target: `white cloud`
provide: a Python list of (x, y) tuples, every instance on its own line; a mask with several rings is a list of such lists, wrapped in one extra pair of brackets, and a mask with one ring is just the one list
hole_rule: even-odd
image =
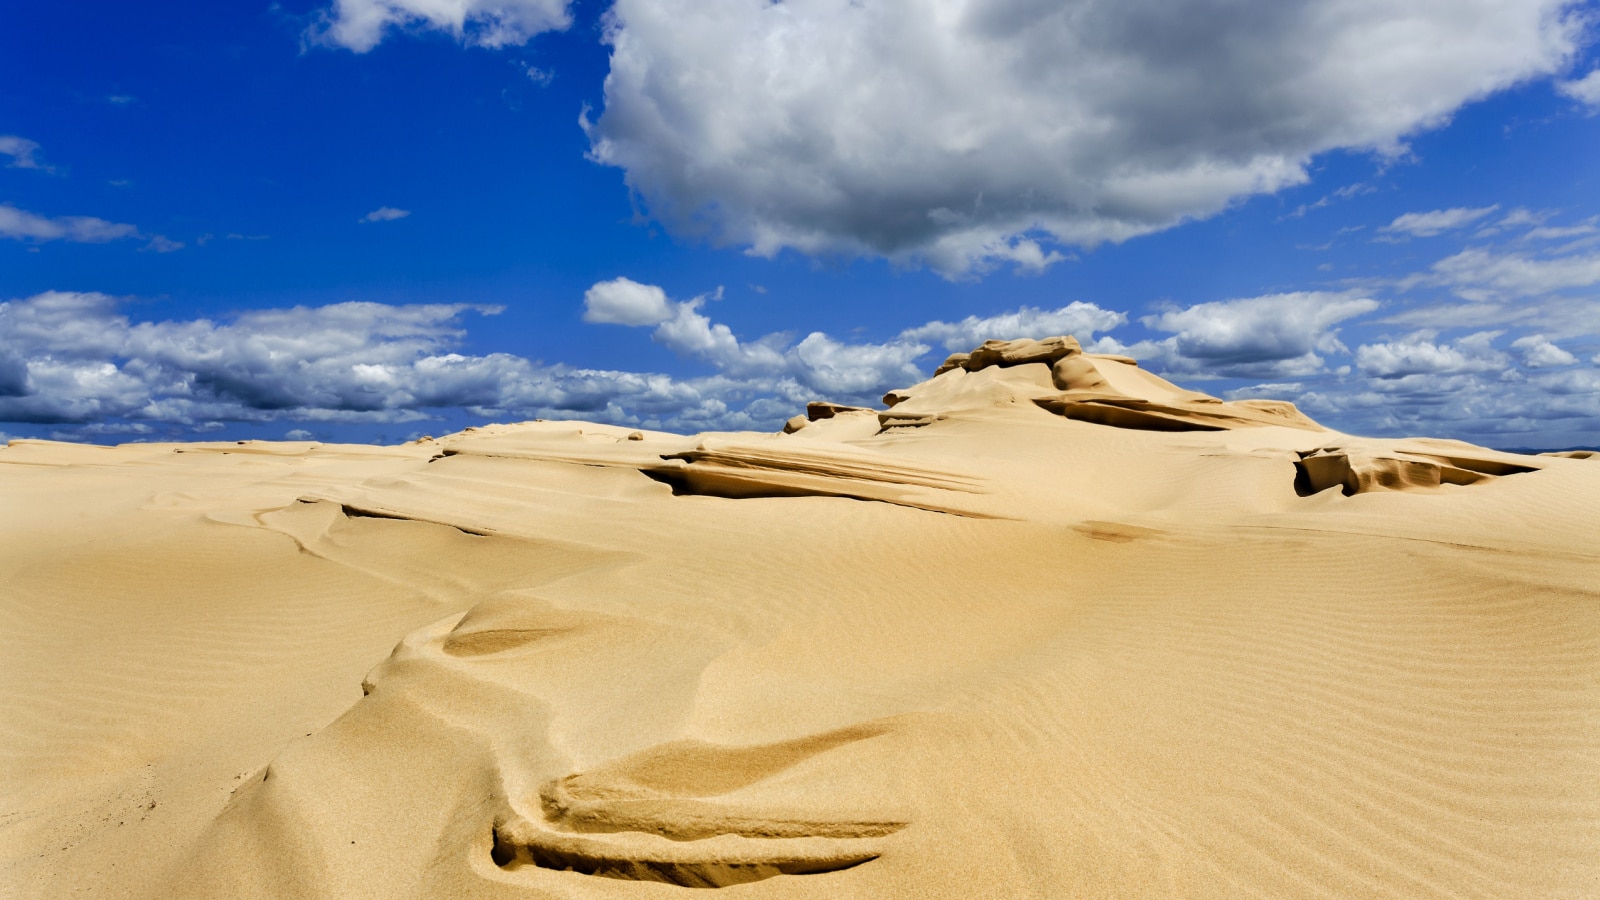
[(1559, 347), (1544, 336), (1535, 334), (1523, 337), (1513, 341), (1511, 346), (1523, 352), (1524, 364), (1530, 368), (1564, 367), (1577, 364), (1578, 360), (1573, 354)]
[(583, 320), (587, 322), (634, 326), (657, 325), (674, 317), (674, 311), (664, 290), (658, 286), (639, 283), (625, 277), (595, 283), (585, 292)]
[(1566, 226), (1544, 226), (1533, 228), (1520, 237), (1525, 240), (1565, 240), (1600, 233), (1600, 217), (1591, 217), (1581, 222)]
[(460, 319), (468, 313), (495, 314), (498, 309), (455, 305), (386, 305), (367, 302), (251, 311), (224, 322), (205, 320), (134, 322), (118, 311), (116, 299), (93, 293), (50, 292), (0, 304), (0, 422), (67, 423), (146, 422), (180, 423), (192, 431), (214, 431), (216, 421), (407, 422), (431, 419), (442, 409), (464, 408), (481, 417), (579, 417), (622, 424), (691, 429), (773, 428), (816, 393), (781, 373), (677, 379), (661, 374), (542, 365), (512, 354), (465, 355), (453, 350), (464, 335)]
[(345, 47), (359, 53), (365, 53), (377, 45), (392, 28), (445, 31), (464, 44), (493, 48), (523, 44), (539, 33), (568, 28), (572, 22), (569, 0), (335, 0), (331, 9), (323, 10), (305, 36), (311, 42)]
[(726, 325), (713, 322), (701, 312), (705, 297), (673, 304), (673, 317), (657, 326), (652, 338), (682, 356), (702, 359), (730, 377), (761, 380), (788, 380), (839, 401), (871, 401), (888, 389), (914, 383), (926, 376), (912, 361), (930, 351), (928, 345), (902, 338), (883, 343), (845, 344), (816, 331), (795, 344), (784, 334), (773, 334), (751, 341), (740, 341)]
[(1569, 369), (1561, 372), (1542, 373), (1529, 380), (1553, 394), (1569, 396), (1581, 402), (1587, 399), (1589, 408), (1596, 411), (1590, 416), (1600, 416), (1600, 370), (1590, 369)]
[[(1482, 347), (1449, 347), (1463, 352), (1432, 357), (1425, 350), (1396, 368), (1397, 374), (1386, 376), (1355, 375), (1326, 382), (1293, 397), (1301, 409), (1344, 430), (1364, 434), (1451, 436), (1493, 446), (1567, 447), (1600, 443), (1600, 371), (1592, 368), (1567, 368), (1555, 371), (1525, 373), (1509, 366), (1502, 369), (1474, 357), (1484, 352)], [(1419, 370), (1399, 375), (1404, 368)]]
[(1310, 204), (1302, 204), (1284, 218), (1300, 218), (1306, 215), (1310, 211), (1326, 207), (1335, 202), (1347, 200), (1353, 197), (1376, 192), (1377, 188), (1364, 183), (1357, 182), (1339, 188)]
[(868, 403), (889, 389), (910, 385), (926, 377), (915, 361), (932, 351), (931, 343), (942, 343), (946, 349), (970, 349), (986, 339), (1071, 333), (1087, 341), (1095, 334), (1126, 323), (1126, 315), (1079, 301), (1052, 311), (1026, 307), (989, 317), (970, 316), (957, 323), (935, 321), (908, 329), (885, 342), (845, 343), (817, 331), (796, 342), (787, 334), (772, 334), (742, 342), (727, 325), (713, 322), (703, 311), (708, 295), (676, 303), (659, 287), (620, 278), (595, 284), (585, 295), (585, 321), (641, 326), (656, 325), (651, 338), (682, 356), (703, 360), (731, 378), (786, 381), (825, 395), (827, 399)]
[(40, 145), (33, 141), (13, 135), (0, 135), (0, 155), (11, 157), (11, 161), (7, 164), (7, 168), (32, 169), (53, 172), (52, 168), (39, 162), (35, 157)]
[(1533, 211), (1518, 206), (1507, 212), (1495, 226), (1502, 228), (1539, 225), (1547, 219), (1554, 213), (1550, 211)]
[(1287, 399), (1305, 392), (1305, 384), (1298, 382), (1279, 382), (1277, 383), (1261, 383), (1240, 388), (1227, 392), (1225, 396), (1229, 400), (1260, 399)]
[(926, 345), (899, 339), (883, 343), (849, 344), (838, 342), (820, 332), (813, 332), (797, 344), (791, 354), (795, 377), (806, 385), (831, 396), (856, 398), (871, 402), (888, 389), (912, 385), (927, 376), (913, 362), (929, 351)]
[(1404, 213), (1379, 230), (1384, 233), (1420, 237), (1430, 237), (1471, 224), (1496, 211), (1499, 205), (1480, 208), (1455, 208), (1425, 212)]
[(1479, 238), (1487, 238), (1508, 230), (1519, 228), (1526, 228), (1539, 225), (1557, 213), (1552, 210), (1533, 211), (1523, 207), (1517, 207), (1508, 211), (1496, 221), (1483, 225), (1475, 231), (1473, 236)]
[(1480, 301), (1502, 298), (1535, 297), (1570, 288), (1588, 287), (1600, 283), (1600, 252), (1595, 251), (1546, 256), (1472, 248), (1439, 261), (1432, 266), (1429, 273), (1408, 278), (1402, 285), (1433, 284), (1447, 287), (1465, 299)]
[(129, 224), (115, 223), (94, 217), (70, 216), (52, 218), (38, 215), (9, 205), (0, 204), (0, 237), (39, 241), (64, 240), (88, 243), (97, 243), (141, 236), (137, 227)]
[(1435, 330), (1505, 328), (1534, 329), (1552, 339), (1563, 339), (1600, 334), (1600, 298), (1566, 297), (1557, 295), (1544, 297), (1535, 302), (1524, 300), (1497, 300), (1414, 307), (1379, 319), (1376, 324), (1398, 325)]
[(1078, 301), (1054, 310), (1022, 307), (1015, 311), (988, 317), (969, 316), (956, 323), (935, 321), (904, 331), (900, 337), (910, 340), (936, 343), (951, 351), (966, 351), (990, 339), (1009, 339), (1022, 336), (1074, 335), (1087, 344), (1096, 332), (1104, 332), (1127, 323), (1127, 316), (1123, 313), (1103, 309), (1091, 303)]
[(94, 217), (76, 216), (46, 217), (5, 204), (0, 204), (0, 238), (39, 242), (59, 240), (81, 243), (104, 243), (128, 238), (148, 241), (144, 249), (163, 253), (180, 249), (185, 245), (161, 235), (144, 234), (132, 224), (116, 223)]
[(673, 316), (660, 324), (652, 336), (657, 341), (683, 356), (698, 357), (734, 374), (748, 374), (760, 372), (775, 372), (783, 367), (782, 352), (777, 346), (782, 338), (776, 337), (741, 344), (727, 325), (715, 323), (699, 311), (707, 298), (697, 297), (688, 301), (672, 304)]
[(152, 235), (143, 249), (152, 250), (158, 253), (167, 253), (176, 251), (184, 248), (185, 244), (180, 241), (175, 241), (160, 235)]
[(1432, 333), (1422, 332), (1397, 341), (1361, 345), (1356, 352), (1356, 366), (1365, 374), (1379, 378), (1394, 378), (1421, 374), (1438, 375), (1504, 370), (1509, 359), (1490, 345), (1499, 332), (1482, 332), (1464, 337), (1450, 344), (1434, 343)]
[(383, 206), (363, 216), (359, 221), (363, 223), (369, 223), (398, 220), (407, 217), (411, 214), (409, 210)]
[(1336, 324), (1379, 308), (1376, 300), (1344, 293), (1296, 292), (1198, 304), (1145, 317), (1142, 321), (1148, 328), (1176, 334), (1159, 346), (1145, 350), (1163, 353), (1166, 366), (1175, 373), (1237, 377), (1300, 377), (1322, 371), (1326, 362), (1321, 354), (1341, 353), (1347, 350), (1338, 338)]
[[(0, 422), (59, 423), (59, 437), (140, 436), (180, 428), (192, 434), (210, 433), (230, 421), (273, 422), (315, 433), (319, 423), (422, 423), (456, 408), (485, 419), (567, 417), (681, 431), (774, 428), (813, 398), (872, 404), (883, 390), (918, 382), (931, 341), (955, 326), (937, 322), (911, 328), (884, 342), (848, 342), (815, 332), (799, 340), (780, 333), (746, 341), (705, 315), (706, 297), (669, 303), (672, 317), (654, 326), (656, 341), (709, 365), (715, 373), (697, 377), (540, 364), (509, 353), (469, 355), (458, 351), (469, 315), (496, 313), (491, 307), (357, 303), (251, 311), (226, 320), (131, 321), (112, 298), (101, 294), (50, 292), (0, 304)], [(1308, 373), (1232, 390), (1228, 397), (1288, 397), (1334, 426), (1362, 432), (1440, 434), (1505, 444), (1552, 446), (1600, 442), (1600, 369), (1563, 357), (1546, 331), (1513, 341), (1511, 354), (1494, 349), (1495, 331), (1444, 342), (1432, 331), (1359, 346), (1354, 365), (1329, 369), (1316, 354), (1343, 351), (1330, 326), (1368, 306), (1357, 297), (1335, 294), (1251, 298), (1166, 312), (1179, 335), (1130, 348), (1175, 374)], [(1273, 310), (1298, 328), (1252, 343), (1234, 331), (1241, 323), (1270, 319)], [(1048, 322), (1057, 311), (1019, 310), (990, 318), (995, 321)], [(1111, 321), (1117, 314), (1077, 307), (1090, 322)], [(1099, 338), (1099, 350), (1116, 350), (1110, 337)], [(1184, 356), (1184, 348), (1211, 358)]]
[(585, 121), (594, 160), (620, 167), (650, 213), (674, 229), (771, 255), (790, 247), (805, 253), (880, 256), (903, 262), (923, 261), (954, 277), (1009, 259), (1036, 268), (1051, 259), (1040, 241), (1087, 245), (1120, 240), (1218, 212), (1238, 198), (1305, 182), (1311, 157), (1338, 147), (1398, 154), (1408, 136), (1443, 123), (1461, 105), (1510, 85), (1557, 72), (1571, 59), (1582, 31), (1572, 0), (1391, 0), (1327, 0), (1317, 3), (1086, 0), (966, 2), (955, 0), (616, 0), (605, 33), (612, 52), (603, 113)]
[(677, 304), (674, 318), (659, 325), (652, 338), (681, 355), (701, 359), (731, 377), (764, 381), (788, 381), (833, 401), (872, 403), (886, 390), (915, 383), (927, 376), (913, 362), (931, 350), (926, 344), (900, 338), (881, 343), (843, 343), (821, 332), (812, 332), (796, 344), (784, 334), (767, 335), (752, 341), (740, 341), (725, 324), (715, 323), (700, 312), (700, 299)]
[(1594, 110), (1600, 110), (1600, 69), (1595, 69), (1581, 79), (1561, 82), (1557, 85), (1561, 93), (1584, 104)]

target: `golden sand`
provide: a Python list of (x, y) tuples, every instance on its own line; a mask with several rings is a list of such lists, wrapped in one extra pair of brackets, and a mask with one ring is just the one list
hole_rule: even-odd
[(19, 440), (0, 452), (0, 893), (7, 897), (684, 897), (688, 886), (758, 897), (1600, 897), (1600, 458), (1508, 455), (1449, 441), (1364, 439), (1326, 430), (1282, 402), (1227, 403), (1173, 386), (1128, 362), (1055, 339), (988, 344), (870, 411), (819, 403), (780, 434), (671, 435), (569, 421), (493, 426), (397, 447), (277, 443), (87, 446)]

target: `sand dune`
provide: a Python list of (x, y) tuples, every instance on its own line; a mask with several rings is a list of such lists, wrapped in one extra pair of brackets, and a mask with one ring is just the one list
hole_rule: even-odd
[(869, 411), (819, 402), (777, 434), (676, 435), (570, 421), (496, 425), (392, 448), (268, 443), (93, 447), (15, 440), (0, 464), (0, 894), (21, 897), (673, 897), (692, 889), (771, 897), (1580, 897), (1600, 894), (1600, 457), (1507, 454), (1450, 441), (1369, 439), (1328, 431), (1284, 402), (1222, 400), (1173, 386), (1124, 358), (1087, 354), (1070, 338), (987, 343)]

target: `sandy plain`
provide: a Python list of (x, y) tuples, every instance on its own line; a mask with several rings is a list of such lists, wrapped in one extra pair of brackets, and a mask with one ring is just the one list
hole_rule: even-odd
[(0, 893), (8, 897), (692, 897), (696, 888), (750, 897), (1600, 897), (1600, 457), (1511, 455), (1449, 441), (1364, 439), (1327, 430), (1281, 402), (1221, 403), (1060, 338), (987, 344), (871, 411), (816, 404), (779, 434), (676, 435), (576, 422), (503, 424), (394, 447), (262, 442), (98, 447), (16, 440), (0, 452)]

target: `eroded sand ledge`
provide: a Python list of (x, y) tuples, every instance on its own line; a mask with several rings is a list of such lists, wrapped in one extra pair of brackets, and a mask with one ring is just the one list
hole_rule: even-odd
[(1449, 441), (1364, 439), (1328, 431), (1282, 402), (1227, 403), (1173, 386), (1120, 358), (1085, 354), (1071, 338), (989, 343), (871, 411), (818, 403), (779, 434), (671, 435), (567, 421), (494, 426), (395, 448), (256, 443), (90, 447), (17, 440), (0, 454), (0, 894), (21, 897), (515, 897), (684, 896), (690, 886), (758, 896), (1593, 896), (1600, 886), (1600, 459), (1513, 456)]

